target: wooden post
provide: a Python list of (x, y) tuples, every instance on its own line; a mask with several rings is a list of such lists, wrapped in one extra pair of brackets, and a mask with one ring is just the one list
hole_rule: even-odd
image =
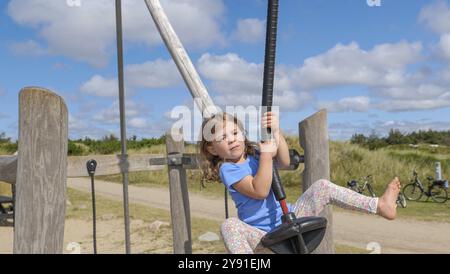
[(68, 137), (68, 123), (67, 108), (62, 98), (48, 90), (35, 87), (21, 89), (19, 97), (19, 145), (16, 192), (14, 239), (14, 253), (51, 254), (63, 252), (63, 246), (66, 199), (66, 184)]
[(186, 171), (183, 166), (181, 158), (185, 149), (182, 134), (176, 135), (170, 131), (166, 133), (166, 145), (168, 161), (169, 182), (171, 218), (173, 234), (173, 242), (174, 254), (192, 254), (191, 226), (190, 221), (190, 209), (188, 192), (186, 175)]
[[(305, 168), (303, 172), (303, 192), (307, 190), (316, 180), (325, 179), (330, 180), (329, 147), (329, 141), (327, 123), (327, 110), (321, 110), (312, 116), (306, 119), (299, 124), (299, 131), (300, 145), (304, 150), (305, 164)], [(322, 242), (314, 252), (317, 254), (327, 254), (334, 253), (334, 248), (332, 230), (332, 210), (331, 206), (327, 206), (325, 210), (320, 215), (327, 218), (328, 222), (326, 234)]]

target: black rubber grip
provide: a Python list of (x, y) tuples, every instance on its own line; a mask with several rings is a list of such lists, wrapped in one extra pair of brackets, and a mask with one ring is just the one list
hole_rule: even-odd
[[(263, 87), (262, 106), (268, 108), (264, 110), (268, 111), (267, 112), (271, 111), (273, 103), (273, 97), (274, 77), (275, 73), (276, 51), (277, 30), (278, 24), (278, 12), (279, 0), (269, 0), (268, 8), (267, 21), (266, 38), (264, 72)], [(262, 131), (262, 140), (265, 141), (270, 139), (271, 131), (269, 127), (266, 131)]]

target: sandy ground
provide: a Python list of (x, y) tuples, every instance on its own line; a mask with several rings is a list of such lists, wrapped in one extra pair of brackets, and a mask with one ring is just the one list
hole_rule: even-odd
[[(140, 220), (135, 220), (131, 222), (131, 248), (133, 253), (172, 253), (174, 249), (167, 243), (171, 242), (171, 231), (169, 227), (162, 227), (157, 233), (149, 231), (148, 224)], [(93, 254), (92, 223), (84, 220), (68, 219), (65, 224), (64, 253), (69, 254)], [(125, 254), (123, 221), (118, 219), (104, 220), (100, 218), (97, 222), (97, 251), (100, 255), (101, 253), (114, 254)], [(5, 254), (12, 253), (13, 247), (13, 231), (11, 227), (0, 227), (0, 254)]]
[[(350, 212), (340, 212), (334, 211), (333, 215), (334, 229), (334, 239), (336, 243), (360, 248), (382, 253), (450, 253), (450, 223), (426, 222), (400, 219), (393, 221), (388, 221), (380, 217)], [(65, 228), (65, 253), (77, 252), (86, 253), (92, 253), (92, 229), (90, 223), (86, 221), (68, 219)], [(143, 233), (149, 226), (142, 221), (132, 221), (132, 232), (131, 241), (137, 244), (132, 247), (133, 253), (171, 253), (171, 248), (167, 247), (167, 241), (161, 238), (162, 233), (153, 234)], [(117, 219), (98, 221), (98, 242), (103, 244), (98, 250), (110, 253), (124, 253), (122, 221)], [(130, 186), (129, 191), (130, 202), (163, 209), (169, 208), (169, 194), (167, 189), (159, 188), (146, 188)], [(224, 220), (224, 205), (222, 199), (215, 200), (191, 193), (189, 199), (192, 216), (202, 217), (217, 220)], [(116, 200), (122, 200), (122, 185), (96, 180), (96, 194)], [(12, 227), (0, 227), (0, 253), (10, 253), (12, 249)], [(69, 178), (68, 187), (83, 191), (90, 192), (90, 180), (83, 178)], [(235, 216), (236, 212), (230, 200), (230, 215)], [(79, 251), (77, 245), (70, 242), (75, 242), (81, 245)]]

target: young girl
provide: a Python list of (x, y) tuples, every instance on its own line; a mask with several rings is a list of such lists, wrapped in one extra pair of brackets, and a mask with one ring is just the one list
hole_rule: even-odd
[[(287, 144), (279, 128), (278, 117), (272, 112), (266, 112), (262, 119), (262, 128), (270, 128), (275, 139), (259, 144), (260, 155), (257, 161), (254, 147), (247, 138), (242, 124), (237, 118), (226, 113), (219, 113), (204, 121), (202, 125), (202, 136), (200, 144), (203, 166), (204, 177), (211, 180), (221, 180), (227, 188), (237, 208), (238, 218), (229, 218), (222, 224), (221, 231), (227, 250), (233, 254), (246, 254), (271, 252), (262, 246), (260, 241), (263, 236), (281, 224), (282, 210), (271, 189), (272, 177), (272, 169), (274, 158), (279, 167), (289, 166), (290, 160)], [(294, 205), (288, 204), (288, 208), (298, 217), (317, 216), (329, 203), (344, 208), (379, 215), (389, 220), (396, 219), (396, 201), (400, 188), (400, 181), (396, 177), (388, 186), (384, 194), (379, 198), (373, 198), (361, 195), (351, 190), (336, 185), (326, 180), (319, 180), (303, 193)]]

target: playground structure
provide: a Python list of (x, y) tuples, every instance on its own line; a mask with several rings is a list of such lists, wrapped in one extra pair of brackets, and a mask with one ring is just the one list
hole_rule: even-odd
[[(32, 87), (22, 89), (19, 95), (19, 152), (17, 156), (0, 156), (0, 180), (15, 184), (14, 253), (62, 253), (63, 247), (67, 182), (67, 177), (87, 176), (85, 164), (93, 156), (81, 157), (67, 157), (68, 133), (67, 108), (62, 98), (50, 91), (42, 88)], [(162, 169), (168, 165), (169, 184), (174, 253), (179, 254), (192, 253), (189, 200), (186, 179), (186, 169), (198, 168), (197, 155), (184, 154), (184, 140), (168, 132), (166, 139), (167, 155), (126, 155), (124, 123), (123, 86), (121, 87), (121, 126), (122, 154), (96, 157), (97, 165), (96, 175), (109, 175), (121, 173), (124, 179), (124, 196), (126, 253), (130, 253), (128, 212), (127, 173), (134, 171), (145, 171)], [(319, 179), (330, 179), (329, 153), (327, 119), (327, 112), (322, 110), (299, 123), (299, 134), (300, 144), (304, 151), (303, 192)], [(164, 41), (199, 108), (204, 115), (218, 112), (183, 47), (170, 24), (158, 0), (144, 0)], [(329, 223), (324, 239), (314, 253), (334, 253), (332, 230), (332, 217), (331, 208), (327, 207), (322, 213)], [(121, 57), (119, 52), (119, 75), (121, 70)], [(116, 7), (120, 6), (120, 1), (116, 0)], [(121, 41), (117, 46), (121, 50)], [(118, 38), (121, 32), (118, 27)]]
[[(15, 185), (14, 253), (19, 254), (63, 253), (63, 247), (67, 184), (67, 177), (84, 177), (89, 175), (86, 170), (86, 162), (93, 156), (67, 156), (68, 131), (67, 108), (62, 98), (49, 90), (36, 87), (23, 88), (19, 95), (19, 148), (18, 155), (8, 156), (0, 156), (0, 180)], [(184, 153), (184, 141), (180, 138), (168, 133), (166, 139), (167, 155), (159, 154), (149, 154), (129, 155), (126, 161), (121, 161), (120, 155), (108, 155), (94, 156), (97, 163), (96, 175), (110, 175), (126, 172), (163, 170), (168, 165), (171, 220), (173, 232), (173, 247), (176, 254), (192, 254), (189, 197), (186, 170), (199, 168), (198, 155)], [(329, 158), (327, 124), (327, 112), (322, 110), (299, 123), (299, 137), (304, 151), (303, 192), (315, 181), (322, 178), (329, 179)], [(315, 253), (330, 253), (334, 251), (331, 226), (332, 222), (331, 208), (323, 212), (328, 221), (327, 235)]]

